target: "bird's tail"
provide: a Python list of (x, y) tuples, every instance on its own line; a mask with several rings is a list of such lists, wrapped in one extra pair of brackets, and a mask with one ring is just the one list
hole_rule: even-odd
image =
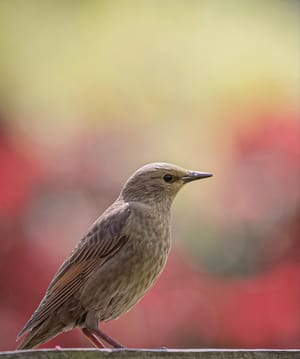
[(49, 318), (37, 326), (32, 328), (26, 337), (17, 349), (19, 350), (28, 349), (32, 349), (50, 340), (62, 332), (65, 328), (65, 324), (61, 323), (55, 323), (51, 322)]

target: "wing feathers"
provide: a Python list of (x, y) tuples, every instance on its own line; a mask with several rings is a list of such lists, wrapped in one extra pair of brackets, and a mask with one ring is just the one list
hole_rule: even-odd
[(49, 286), (45, 296), (37, 309), (18, 336), (20, 338), (27, 331), (40, 325), (48, 316), (62, 305), (78, 291), (93, 272), (97, 268), (104, 264), (108, 260), (126, 243), (129, 237), (125, 234), (127, 221), (130, 215), (130, 210), (128, 204), (124, 204), (123, 206), (103, 214), (93, 226), (87, 236), (83, 238), (79, 244), (60, 268)]

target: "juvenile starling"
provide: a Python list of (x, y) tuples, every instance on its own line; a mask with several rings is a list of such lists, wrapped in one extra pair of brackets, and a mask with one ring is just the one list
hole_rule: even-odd
[(103, 348), (103, 341), (118, 349), (124, 347), (99, 329), (99, 322), (115, 319), (132, 308), (145, 294), (153, 285), (164, 268), (170, 248), (170, 207), (175, 196), (184, 184), (196, 180), (212, 176), (210, 173), (190, 171), (177, 166), (166, 163), (150, 163), (139, 169), (128, 179), (116, 201), (99, 217), (59, 269), (49, 286), (40, 304), (18, 336), (17, 340), (29, 331), (27, 336), (18, 349), (28, 349), (36, 347), (48, 341), (59, 334), (77, 327), (81, 329), (83, 333), (96, 347)]

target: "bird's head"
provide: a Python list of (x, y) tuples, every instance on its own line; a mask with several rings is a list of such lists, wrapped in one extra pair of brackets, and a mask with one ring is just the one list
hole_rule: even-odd
[(137, 201), (148, 204), (160, 204), (168, 206), (171, 204), (177, 193), (182, 187), (185, 184), (192, 181), (201, 179), (211, 177), (211, 173), (187, 170), (176, 165), (165, 163), (150, 163), (137, 170), (127, 181), (122, 189), (121, 196), (125, 201)]

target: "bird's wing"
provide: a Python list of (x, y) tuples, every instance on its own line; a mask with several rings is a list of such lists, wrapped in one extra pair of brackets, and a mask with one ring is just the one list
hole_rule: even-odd
[(48, 317), (50, 313), (56, 310), (79, 290), (88, 277), (92, 274), (96, 267), (98, 268), (118, 252), (123, 245), (127, 242), (128, 238), (126, 234), (126, 224), (130, 215), (130, 209), (128, 204), (114, 210), (103, 214), (94, 224), (86, 236), (82, 239), (66, 261), (61, 266), (50, 284), (44, 297), (39, 306), (18, 336), (18, 339), (30, 329), (40, 324)]

